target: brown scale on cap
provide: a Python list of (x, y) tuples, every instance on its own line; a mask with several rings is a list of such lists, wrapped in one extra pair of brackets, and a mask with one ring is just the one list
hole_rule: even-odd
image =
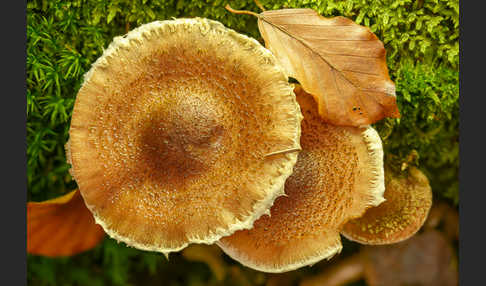
[(239, 34), (214, 21), (196, 18), (148, 23), (121, 37), (117, 37), (86, 75), (84, 83), (78, 94), (71, 123), (69, 148), (75, 178), (88, 207), (109, 235), (137, 248), (167, 253), (180, 250), (192, 242), (209, 244), (240, 229), (250, 228), (255, 220), (262, 215), (282, 192), (283, 185), (297, 159), (297, 152), (278, 152), (287, 149), (298, 151), (302, 116), (291, 87), (272, 54), (256, 41)]
[(348, 239), (364, 244), (386, 244), (395, 243), (407, 239), (416, 233), (424, 223), (432, 204), (432, 192), (427, 178), (420, 170), (414, 167), (410, 167), (407, 172), (400, 174), (394, 173), (391, 168), (386, 168), (385, 173), (385, 202), (377, 207), (371, 208), (361, 217), (348, 222), (343, 228), (342, 233)]
[(383, 201), (384, 182), (383, 177), (383, 156), (380, 138), (372, 128), (337, 127), (325, 123), (318, 114), (316, 105), (312, 97), (298, 87), (295, 91), (304, 116), (302, 124), (301, 151), (293, 173), (285, 183), (285, 197), (278, 197), (271, 209), (271, 216), (264, 216), (256, 221), (252, 229), (239, 231), (232, 235), (221, 239), (218, 244), (226, 253), (246, 266), (265, 272), (284, 272), (315, 263), (320, 260), (331, 257), (340, 251), (342, 247), (339, 234), (340, 229), (344, 223), (363, 214), (366, 208), (377, 205)]

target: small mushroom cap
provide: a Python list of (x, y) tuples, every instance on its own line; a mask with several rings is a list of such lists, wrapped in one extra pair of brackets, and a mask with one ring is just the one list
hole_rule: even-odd
[[(282, 192), (284, 183), (297, 159), (302, 115), (287, 77), (272, 54), (256, 41), (227, 28), (217, 22), (205, 19), (195, 18), (153, 22), (141, 26), (122, 37), (116, 37), (88, 72), (76, 99), (71, 122), (69, 150), (74, 175), (82, 195), (97, 221), (110, 236), (136, 248), (166, 253), (180, 250), (190, 243), (211, 243), (240, 229), (250, 228), (255, 220), (262, 215)], [(281, 153), (282, 149), (295, 151)]]
[(393, 172), (391, 168), (386, 168), (385, 173), (385, 197), (386, 201), (377, 207), (371, 208), (361, 217), (350, 221), (344, 227), (341, 234), (351, 240), (364, 244), (387, 244), (399, 242), (408, 238), (415, 234), (421, 227), (424, 223), (432, 204), (432, 192), (427, 177), (418, 169), (412, 166), (408, 168), (408, 174), (400, 175)]
[(27, 252), (31, 254), (51, 257), (68, 256), (74, 255), (92, 248), (96, 246), (104, 238), (105, 234), (102, 228), (96, 224), (91, 213), (86, 207), (78, 189), (63, 196), (54, 199), (41, 202), (27, 202)]
[(454, 254), (452, 248), (442, 234), (435, 230), (428, 230), (415, 236), (410, 239), (393, 245), (373, 246), (367, 246), (364, 251), (365, 255), (364, 271), (366, 283), (371, 286), (377, 286), (381, 285), (392, 286), (412, 285), (421, 286), (454, 286), (458, 285), (457, 259)]
[(325, 123), (319, 116), (314, 98), (299, 88), (295, 88), (297, 99), (304, 115), (301, 140), (302, 149), (293, 173), (286, 182), (285, 187), (286, 196), (277, 198), (270, 211), (271, 216), (263, 216), (256, 221), (252, 229), (239, 231), (232, 235), (221, 239), (217, 244), (230, 256), (244, 265), (265, 272), (283, 272), (293, 270), (303, 266), (310, 265), (339, 253), (342, 247), (339, 232), (343, 224), (353, 218), (361, 216), (368, 207), (377, 205), (383, 201), (384, 182), (383, 173), (383, 155), (381, 141), (377, 133), (370, 127), (365, 128), (339, 127)]

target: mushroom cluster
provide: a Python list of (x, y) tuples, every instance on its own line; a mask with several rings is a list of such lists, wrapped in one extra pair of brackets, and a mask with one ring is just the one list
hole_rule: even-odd
[[(114, 40), (85, 76), (75, 102), (65, 155), (72, 166), (70, 172), (80, 188), (61, 201), (28, 204), (28, 253), (51, 256), (70, 255), (89, 249), (100, 240), (100, 227), (111, 237), (132, 247), (166, 254), (183, 249), (191, 243), (216, 244), (226, 253), (246, 266), (265, 272), (284, 272), (331, 258), (342, 250), (340, 234), (362, 243), (379, 244), (393, 243), (408, 238), (416, 232), (424, 222), (431, 204), (431, 195), (427, 180), (419, 170), (410, 168), (411, 177), (395, 179), (384, 168), (381, 138), (372, 127), (347, 127), (330, 125), (320, 118), (314, 98), (298, 86), (294, 87), (272, 53), (255, 40), (235, 32), (212, 20), (196, 18), (152, 22), (141, 26)], [(46, 230), (41, 227), (46, 220), (56, 216), (56, 221), (77, 217), (65, 214), (70, 208), (62, 203), (80, 206), (92, 229), (90, 243), (82, 244), (83, 236), (77, 236), (79, 246), (63, 251), (36, 250), (38, 241), (45, 238)], [(52, 213), (62, 206), (64, 212), (48, 216), (37, 210), (38, 205)]]

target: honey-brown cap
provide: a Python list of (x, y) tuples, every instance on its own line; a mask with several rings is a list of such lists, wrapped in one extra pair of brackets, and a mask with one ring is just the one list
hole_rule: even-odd
[(69, 148), (73, 171), (83, 197), (96, 220), (110, 236), (136, 248), (167, 253), (180, 250), (190, 243), (211, 243), (240, 229), (250, 228), (255, 220), (268, 210), (276, 197), (282, 194), (283, 185), (297, 159), (299, 146), (301, 113), (288, 79), (271, 53), (256, 41), (227, 28), (217, 21), (195, 18), (152, 22), (135, 29), (124, 36), (115, 38), (85, 76), (85, 80), (77, 96), (71, 123)]
[(379, 206), (368, 209), (362, 217), (352, 220), (345, 225), (341, 233), (348, 239), (364, 244), (372, 244), (374, 245), (396, 243), (407, 239), (415, 234), (419, 230), (426, 220), (428, 213), (432, 205), (432, 192), (427, 177), (418, 169), (412, 166), (401, 174), (394, 172), (389, 166), (385, 170), (385, 191), (384, 196), (386, 201)]

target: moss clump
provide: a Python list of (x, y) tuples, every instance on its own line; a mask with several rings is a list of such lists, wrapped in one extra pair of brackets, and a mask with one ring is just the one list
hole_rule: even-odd
[(402, 163), (418, 164), (428, 177), (433, 191), (437, 198), (445, 198), (457, 205), (459, 199), (458, 180), (459, 156), (459, 72), (444, 66), (434, 67), (421, 63), (413, 63), (409, 61), (402, 63), (394, 73), (397, 86), (397, 101), (402, 115), (401, 119), (386, 119), (375, 125), (383, 140), (385, 152), (388, 161), (396, 165)]
[[(216, 1), (185, 1), (117, 0), (111, 1), (89, 0), (58, 1), (52, 0), (33, 0), (27, 2), (27, 159), (28, 200), (40, 201), (64, 194), (77, 186), (68, 173), (69, 165), (65, 162), (64, 145), (67, 140), (70, 120), (75, 97), (85, 73), (114, 37), (144, 23), (176, 17), (204, 17), (220, 21), (227, 26), (261, 41), (255, 18), (247, 15), (233, 15), (223, 8), (228, 3), (235, 9), (260, 11), (252, 0)], [(415, 150), (418, 155), (409, 164), (417, 164), (429, 178), (436, 198), (445, 198), (454, 203), (458, 202), (458, 183), (459, 61), (458, 57), (459, 47), (459, 0), (414, 1), (410, 0), (372, 0), (328, 1), (296, 0), (280, 1), (260, 0), (267, 9), (305, 7), (314, 9), (324, 16), (344, 16), (369, 27), (385, 44), (390, 75), (397, 85), (397, 98), (402, 119), (387, 119), (375, 124), (383, 140), (388, 161), (401, 164)], [(51, 259), (28, 256), (28, 281), (33, 285), (137, 285), (138, 275), (154, 277), (149, 273), (180, 273), (168, 266), (160, 255), (130, 249), (106, 239), (104, 244), (89, 252), (70, 259)], [(171, 285), (198, 285), (215, 283), (207, 268), (179, 259), (176, 267), (193, 267), (187, 274), (190, 278), (174, 278)], [(230, 272), (241, 278), (241, 285), (264, 283), (265, 279), (250, 280), (256, 273), (237, 267)]]

